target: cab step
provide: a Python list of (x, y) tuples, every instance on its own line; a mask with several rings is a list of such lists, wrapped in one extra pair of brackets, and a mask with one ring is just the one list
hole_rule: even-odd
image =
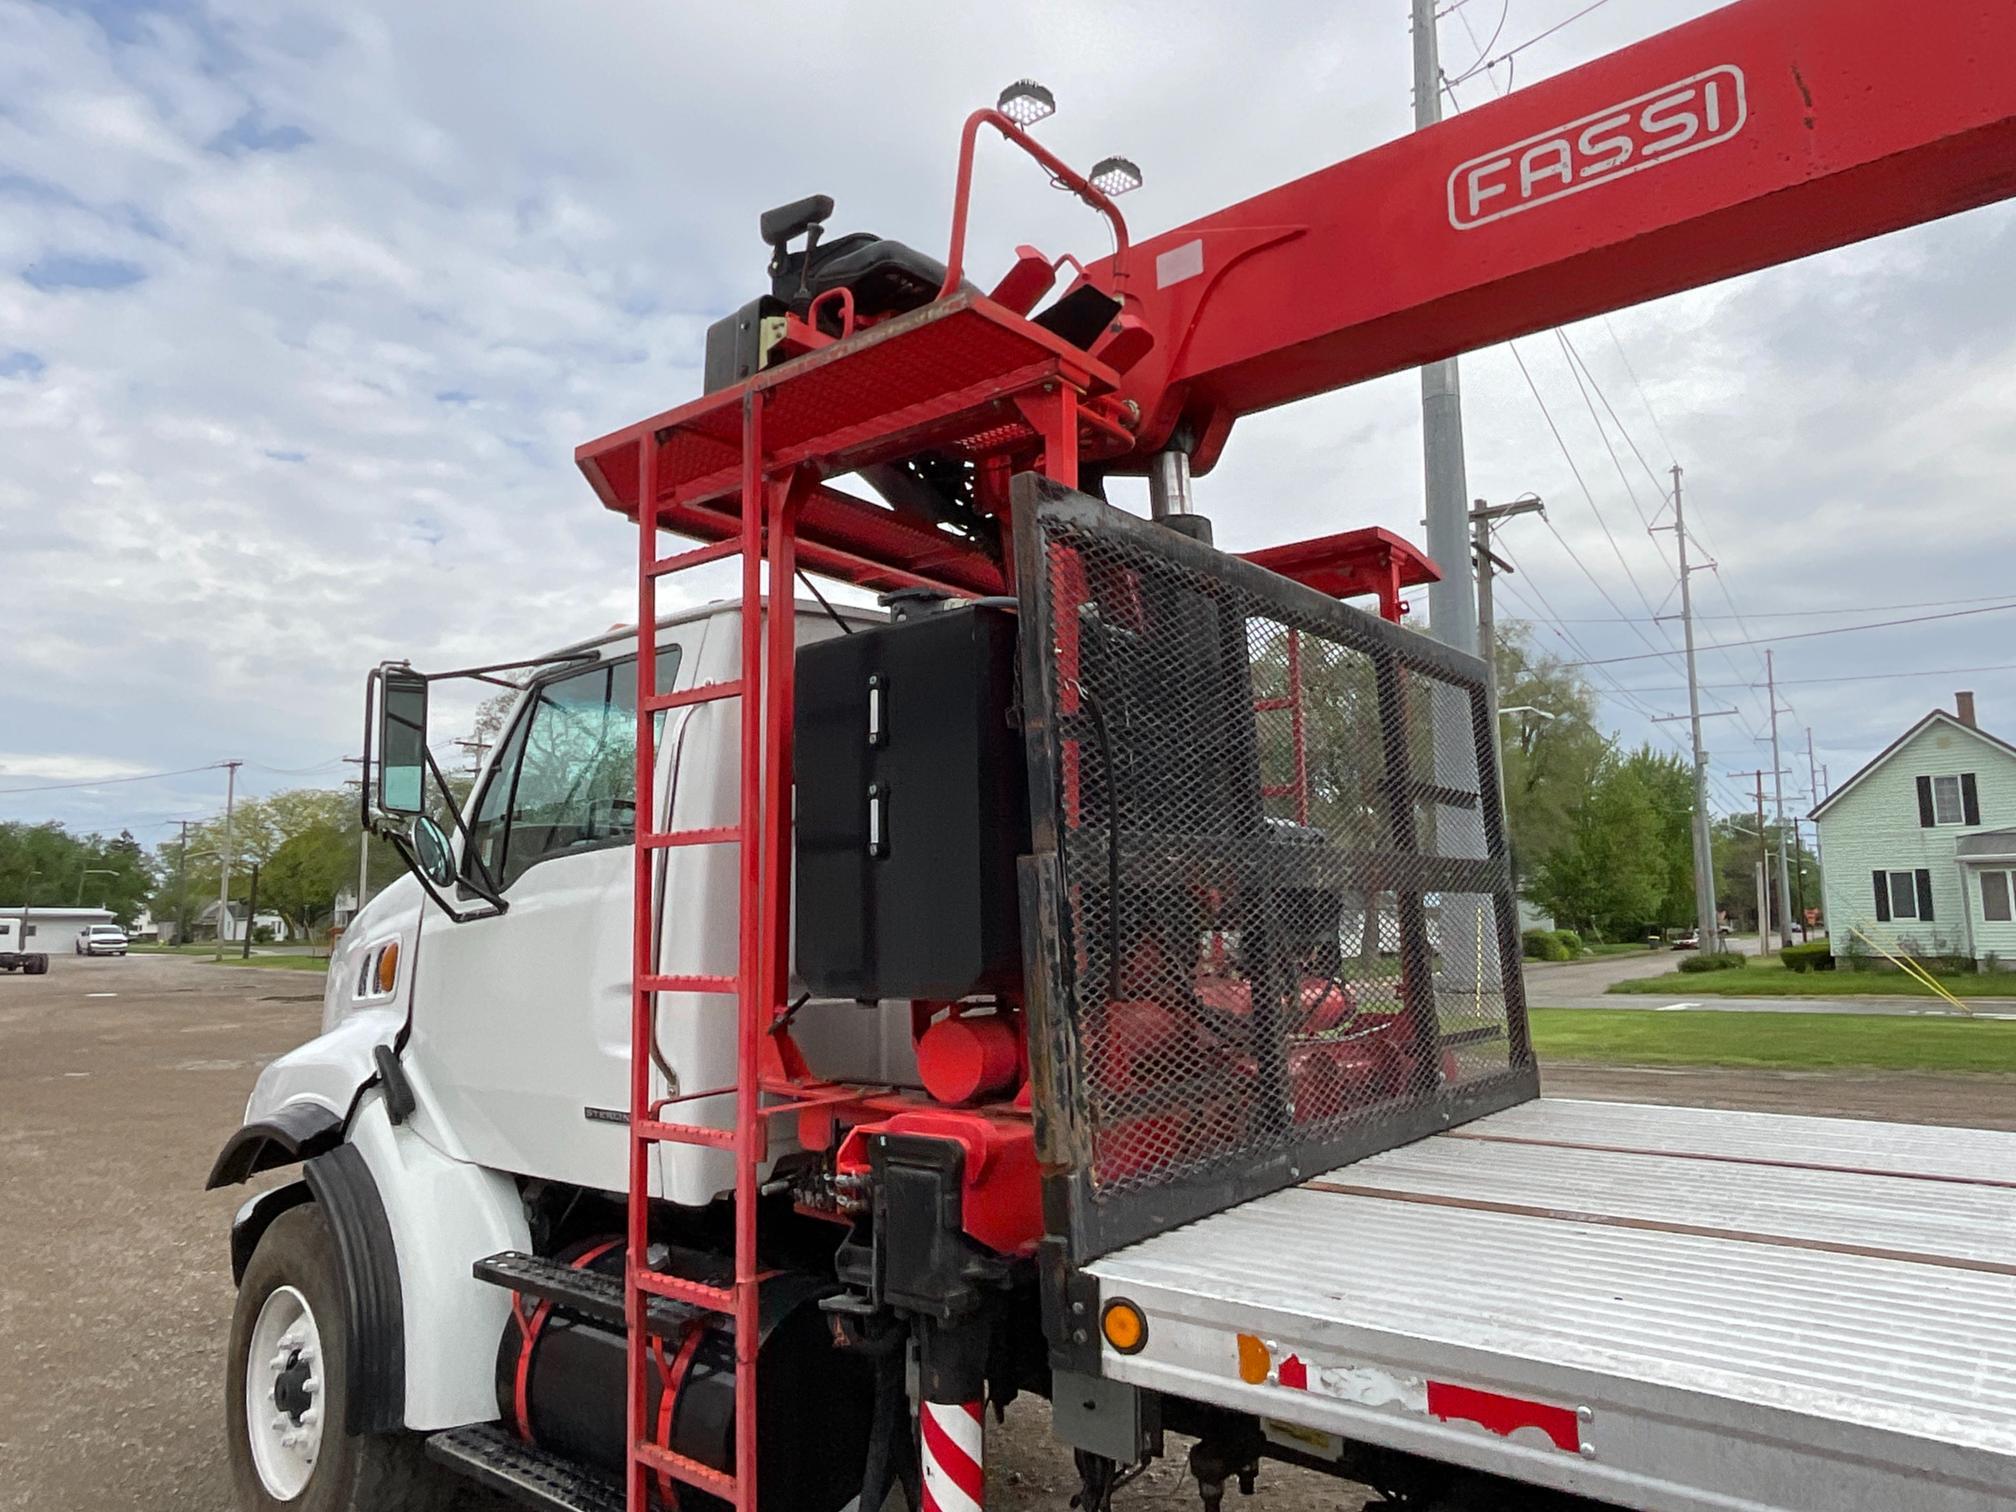
[(521, 1504), (557, 1512), (626, 1512), (622, 1485), (576, 1463), (522, 1442), (497, 1422), (448, 1429), (429, 1436), (424, 1445), (429, 1458)]
[[(626, 1326), (622, 1276), (576, 1268), (554, 1260), (508, 1250), (476, 1261), (471, 1269), (476, 1278), (551, 1304), (565, 1311), (621, 1332)], [(733, 1325), (708, 1310), (666, 1297), (652, 1296), (647, 1300), (647, 1328), (651, 1334), (669, 1338), (680, 1337), (697, 1321), (719, 1328)]]

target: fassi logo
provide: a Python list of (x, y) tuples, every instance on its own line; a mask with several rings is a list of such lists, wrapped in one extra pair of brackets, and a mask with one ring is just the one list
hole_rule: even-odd
[(1724, 64), (1460, 164), (1448, 178), (1448, 211), (1455, 229), (1471, 229), (1727, 141), (1739, 133), (1748, 118), (1742, 70)]

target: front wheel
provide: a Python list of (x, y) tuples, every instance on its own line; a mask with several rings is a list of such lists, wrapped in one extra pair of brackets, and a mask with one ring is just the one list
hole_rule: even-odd
[(414, 1437), (406, 1433), (353, 1435), (343, 1429), (343, 1406), (350, 1364), (345, 1357), (346, 1321), (341, 1277), (332, 1233), (318, 1206), (310, 1202), (281, 1213), (263, 1235), (241, 1281), (231, 1332), (226, 1384), (227, 1441), (232, 1474), (240, 1506), (250, 1512), (430, 1512), (453, 1505)]

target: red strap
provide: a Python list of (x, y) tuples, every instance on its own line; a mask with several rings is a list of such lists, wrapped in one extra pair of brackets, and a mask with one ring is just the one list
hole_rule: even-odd
[[(521, 1333), (522, 1341), (514, 1376), (513, 1410), (516, 1428), (521, 1439), (529, 1445), (534, 1442), (529, 1415), (529, 1377), (532, 1358), (536, 1342), (553, 1309), (551, 1301), (542, 1301), (528, 1317), (524, 1310), (525, 1296), (513, 1292), (512, 1311)], [(582, 1270), (623, 1243), (621, 1238), (607, 1240), (588, 1249), (569, 1263), (572, 1269)]]
[[(700, 1342), (708, 1329), (697, 1319), (689, 1321), (681, 1337), (677, 1352), (669, 1367), (665, 1361), (661, 1340), (654, 1336), (651, 1341), (653, 1353), (659, 1367), (661, 1388), (657, 1427), (657, 1440), (661, 1448), (672, 1451), (672, 1427), (678, 1396)], [(662, 1470), (657, 1472), (661, 1498), (668, 1507), (676, 1509), (680, 1504), (679, 1488), (674, 1479)]]

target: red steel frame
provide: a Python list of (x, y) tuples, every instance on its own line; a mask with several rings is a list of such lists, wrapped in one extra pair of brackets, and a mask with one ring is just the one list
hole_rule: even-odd
[[(628, 1237), (630, 1512), (644, 1512), (652, 1481), (689, 1483), (755, 1512), (757, 1180), (769, 1117), (796, 1112), (809, 1143), (844, 1116), (960, 1119), (952, 1109), (920, 1115), (921, 1100), (817, 1083), (776, 1022), (788, 983), (793, 577), (799, 567), (876, 589), (923, 585), (966, 597), (1012, 589), (1005, 561), (824, 482), (876, 462), (936, 451), (972, 461), (981, 512), (1004, 512), (1010, 472), (1032, 468), (1075, 488), (1082, 459), (1136, 471), (1184, 425), (1198, 470), (1210, 467), (1240, 414), (2011, 196), (2016, 180), (2016, 8), (2001, 0), (1911, 6), (1889, 0), (1739, 0), (1692, 23), (1131, 248), (1112, 203), (997, 111), (977, 111), (964, 127), (947, 283), (931, 305), (861, 329), (842, 298), (840, 340), (795, 322), (792, 362), (578, 448), (577, 462), (604, 503), (639, 522), (638, 786)], [(1044, 259), (1025, 247), (998, 303), (960, 286), (973, 150), (980, 126), (992, 126), (1114, 224), (1119, 252), (1079, 273), (1123, 303), (1107, 335), (1082, 352), (1022, 318)], [(1464, 170), (1543, 145), (1621, 104), (1671, 93), (1710, 72), (1747, 79), (1746, 116), (1724, 144), (1651, 163), (1656, 127), (1636, 123), (1649, 172), (1620, 173), (1471, 225), (1449, 207)], [(727, 1475), (648, 1442), (646, 1295), (665, 1296), (734, 1321), (737, 1357), (735, 1474)], [(648, 1270), (651, 1149), (664, 1141), (731, 1150), (735, 1159), (734, 1280), (723, 1288)], [(740, 843), (737, 970), (733, 977), (667, 974), (656, 957), (653, 879), (657, 857), (674, 846)], [(655, 715), (670, 708), (741, 698), (741, 811), (734, 827), (657, 831)], [(675, 694), (656, 693), (657, 579), (739, 553), (742, 563), (740, 678)], [(652, 1102), (650, 1069), (657, 996), (672, 991), (734, 998), (737, 1040), (736, 1084)], [(1400, 587), (1435, 569), (1395, 538), (1344, 554), (1335, 538), (1252, 553), (1261, 564), (1331, 592), (1377, 591), (1384, 615), (1397, 619)], [(732, 1129), (665, 1120), (669, 1103), (733, 1096)], [(990, 1139), (1026, 1109), (974, 1109)], [(661, 558), (661, 529), (706, 543)], [(1298, 753), (1293, 793), (1306, 814), (1306, 771)], [(1286, 705), (1300, 726), (1299, 664)], [(1129, 268), (1155, 273), (1137, 289)]]
[[(826, 344), (787, 365), (581, 448), (580, 461), (608, 502), (634, 510), (638, 525), (637, 847), (634, 875), (632, 1060), (626, 1279), (628, 1508), (645, 1512), (653, 1484), (690, 1483), (748, 1512), (757, 1508), (758, 1173), (766, 1157), (768, 1119), (801, 1114), (801, 1131), (833, 1133), (836, 1116), (903, 1117), (933, 1108), (926, 1098), (819, 1082), (779, 1024), (789, 985), (792, 746), (796, 609), (792, 586), (800, 564), (868, 586), (921, 584), (968, 595), (1008, 586), (1002, 567), (931, 532), (923, 553), (916, 528), (820, 485), (822, 475), (935, 446), (969, 454), (983, 470), (1032, 468), (1075, 488), (1083, 448), (1113, 449), (1116, 426), (1088, 402), (1115, 386), (1115, 375), (1014, 312), (962, 292), (899, 320)], [(726, 1474), (652, 1441), (646, 1410), (654, 1350), (644, 1325), (646, 1300), (655, 1294), (733, 1321), (737, 1372), (734, 1473)], [(732, 1283), (714, 1287), (648, 1267), (653, 1147), (668, 1143), (726, 1149), (735, 1157)], [(657, 858), (677, 846), (738, 844), (737, 970), (733, 977), (670, 973), (657, 958)], [(731, 698), (740, 699), (740, 813), (735, 826), (661, 830), (656, 716), (671, 709)], [(741, 671), (735, 681), (657, 692), (657, 582), (670, 573), (740, 555)], [(659, 994), (678, 992), (734, 999), (738, 1067), (734, 1085), (653, 1100), (651, 1080)], [(1108, 201), (995, 112), (976, 112), (962, 145), (962, 200), (954, 231), (956, 266), (974, 133), (992, 123), (1112, 217), (1124, 245), (1125, 227)], [(668, 1106), (710, 1098), (733, 1098), (733, 1128), (668, 1120)], [(661, 557), (658, 536), (667, 527), (700, 536), (707, 544)], [(973, 1114), (996, 1139), (1002, 1118), (1026, 1123), (1026, 1109), (994, 1107)], [(890, 402), (922, 373), (941, 387), (906, 405)], [(801, 529), (815, 510), (815, 537), (801, 543)]]

